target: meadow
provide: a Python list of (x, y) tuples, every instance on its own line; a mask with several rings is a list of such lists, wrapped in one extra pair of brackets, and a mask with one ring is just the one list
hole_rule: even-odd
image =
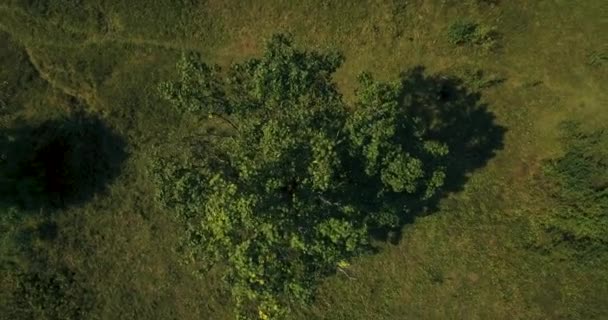
[[(69, 199), (36, 199), (66, 203), (54, 210), (13, 211), (12, 197), (0, 197), (0, 319), (234, 319), (231, 299), (219, 277), (211, 273), (201, 278), (193, 275), (193, 266), (182, 264), (178, 249), (180, 227), (154, 202), (150, 163), (156, 153), (180, 154), (179, 140), (207, 125), (195, 119), (181, 117), (158, 95), (158, 84), (176, 76), (175, 63), (183, 52), (198, 52), (207, 62), (225, 66), (260, 54), (265, 40), (277, 33), (290, 33), (299, 47), (342, 51), (346, 61), (333, 77), (347, 101), (354, 99), (357, 75), (366, 70), (381, 80), (398, 79), (402, 73), (413, 69), (432, 79), (457, 78), (485, 110), (484, 117), (499, 131), (490, 151), (463, 146), (463, 163), (475, 162), (434, 208), (415, 218), (387, 241), (377, 240), (378, 252), (354, 259), (348, 268), (348, 276), (339, 272), (323, 281), (312, 305), (295, 310), (293, 319), (602, 319), (608, 318), (608, 241), (605, 230), (608, 208), (607, 143), (594, 142), (608, 127), (608, 2), (600, 0), (573, 1), (553, 0), (485, 0), (253, 1), (137, 0), (127, 1), (3, 0), (0, 4), (0, 129), (43, 127), (58, 135), (73, 133), (54, 129), (77, 123), (75, 136), (96, 141), (78, 150), (95, 154), (82, 169), (98, 172), (105, 184), (78, 186), (77, 195)], [(582, 232), (568, 224), (554, 224), (561, 211), (596, 204), (599, 218)], [(581, 171), (592, 167), (575, 161), (593, 158), (598, 167), (578, 180), (604, 179), (590, 187), (565, 180), (563, 188), (551, 171), (568, 178), (570, 156)], [(453, 130), (479, 130), (478, 139), (488, 138), (473, 115), (457, 117)], [(567, 187), (590, 188), (597, 196), (566, 193)], [(71, 119), (81, 111), (95, 116), (86, 122)], [(575, 133), (564, 129), (564, 122), (579, 123)], [(112, 163), (99, 167), (97, 161)]]

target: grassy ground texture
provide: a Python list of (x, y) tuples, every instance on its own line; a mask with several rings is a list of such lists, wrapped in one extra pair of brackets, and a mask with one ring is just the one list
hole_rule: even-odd
[[(54, 212), (28, 215), (12, 225), (3, 217), (4, 234), (29, 229), (26, 256), (10, 263), (30, 273), (2, 269), (0, 317), (8, 319), (232, 319), (230, 302), (217, 277), (195, 278), (175, 251), (179, 229), (152, 201), (152, 186), (146, 171), (152, 150), (172, 144), (181, 137), (196, 130), (202, 124), (178, 117), (157, 95), (157, 84), (174, 76), (174, 63), (183, 51), (198, 51), (210, 62), (226, 65), (260, 53), (264, 39), (277, 32), (290, 32), (300, 46), (341, 50), (347, 59), (335, 78), (347, 100), (354, 94), (357, 73), (368, 70), (381, 79), (396, 79), (401, 72), (421, 65), (428, 75), (439, 74), (460, 77), (468, 88), (477, 92), (505, 131), (501, 147), (487, 163), (469, 176), (464, 186), (441, 200), (438, 210), (407, 225), (396, 242), (379, 243), (380, 253), (357, 259), (348, 269), (349, 277), (339, 273), (323, 282), (314, 305), (293, 315), (295, 319), (598, 319), (608, 318), (608, 250), (583, 259), (557, 247), (547, 250), (548, 235), (542, 225), (556, 203), (544, 187), (543, 162), (565, 153), (559, 124), (566, 120), (579, 121), (587, 131), (605, 128), (608, 117), (608, 4), (601, 0), (573, 1), (553, 0), (473, 1), (438, 0), (334, 1), (199, 1), (189, 0), (127, 1), (3, 0), (0, 6), (0, 100), (3, 127), (15, 122), (40, 122), (81, 110), (94, 114), (125, 140), (125, 159), (120, 173), (103, 192), (83, 203)], [(457, 45), (450, 38), (450, 25), (465, 21), (491, 31), (491, 35)], [(3, 256), (10, 257), (9, 244), (1, 243)], [(63, 298), (63, 302), (44, 300), (49, 295)]]

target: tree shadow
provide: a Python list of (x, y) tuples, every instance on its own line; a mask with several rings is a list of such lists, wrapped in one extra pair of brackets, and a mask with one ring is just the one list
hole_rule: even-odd
[(60, 225), (57, 221), (56, 211), (65, 207), (82, 205), (106, 190), (109, 183), (118, 176), (121, 166), (126, 159), (125, 141), (115, 133), (99, 118), (82, 113), (73, 113), (68, 116), (33, 124), (19, 124), (0, 129), (0, 231), (0, 239), (3, 245), (0, 266), (3, 275), (15, 284), (4, 296), (11, 307), (3, 309), (9, 318), (21, 318), (84, 319), (96, 300), (84, 278), (61, 259), (57, 259), (56, 255), (62, 244)]
[(425, 139), (429, 139), (446, 143), (449, 149), (449, 154), (445, 160), (446, 176), (442, 190), (429, 200), (421, 201), (414, 198), (406, 200), (410, 209), (402, 218), (399, 227), (394, 230), (380, 230), (374, 233), (377, 239), (395, 243), (401, 239), (401, 231), (404, 225), (411, 223), (418, 216), (426, 215), (436, 210), (440, 200), (450, 193), (461, 191), (472, 172), (483, 167), (504, 145), (503, 141), (506, 128), (495, 123), (495, 115), (488, 109), (488, 105), (482, 102), (480, 92), (470, 90), (462, 79), (439, 74), (427, 75), (424, 67), (418, 66), (402, 74), (400, 80), (403, 84), (399, 99), (401, 106), (407, 109), (409, 115), (419, 119), (426, 131)]
[(42, 210), (51, 211), (69, 206), (83, 204), (97, 194), (104, 192), (111, 181), (119, 174), (122, 163), (126, 160), (125, 141), (115, 133), (99, 118), (81, 113), (77, 113), (64, 118), (50, 120), (34, 125), (27, 124), (0, 130), (0, 202), (25, 210)]
[(444, 192), (461, 191), (471, 172), (486, 165), (489, 160), (495, 156), (496, 152), (504, 147), (503, 141), (506, 128), (496, 124), (494, 114), (488, 110), (488, 105), (481, 102), (481, 94), (468, 89), (463, 81), (459, 78), (440, 75), (425, 75), (424, 67), (417, 67), (405, 73), (401, 77), (405, 89), (400, 98), (403, 107), (408, 108), (411, 115), (420, 119), (427, 130), (428, 138), (444, 142), (448, 145), (450, 152), (446, 162), (447, 168), (447, 179), (443, 188)]

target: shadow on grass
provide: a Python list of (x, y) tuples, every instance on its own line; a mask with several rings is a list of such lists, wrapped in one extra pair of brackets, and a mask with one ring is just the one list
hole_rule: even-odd
[(488, 105), (481, 102), (481, 93), (469, 91), (461, 79), (439, 75), (426, 76), (423, 67), (417, 67), (402, 75), (406, 90), (401, 97), (402, 104), (411, 110), (412, 115), (421, 119), (428, 131), (428, 137), (446, 143), (450, 151), (447, 163), (447, 179), (444, 188), (445, 192), (461, 191), (471, 172), (484, 166), (495, 154), (499, 150), (503, 148), (503, 140), (506, 129), (495, 123), (495, 116), (488, 109)]
[(401, 225), (395, 230), (377, 230), (374, 234), (378, 240), (397, 242), (401, 239), (401, 230), (404, 225), (412, 222), (418, 216), (426, 215), (436, 210), (440, 200), (450, 193), (461, 191), (472, 172), (486, 165), (489, 160), (494, 157), (497, 151), (503, 148), (503, 142), (506, 129), (495, 122), (495, 116), (488, 109), (488, 105), (482, 102), (480, 93), (469, 89), (462, 79), (439, 74), (431, 75), (426, 74), (424, 67), (416, 67), (402, 74), (400, 79), (403, 85), (403, 91), (400, 95), (400, 102), (402, 107), (407, 109), (410, 116), (419, 118), (426, 130), (426, 138), (446, 143), (449, 149), (449, 153), (445, 162), (446, 172), (446, 177), (442, 191), (429, 200), (423, 201), (414, 200), (408, 203), (410, 213), (401, 220)]
[(23, 125), (0, 131), (0, 202), (26, 210), (40, 210), (51, 211), (69, 206), (83, 204), (95, 195), (104, 191), (109, 183), (118, 175), (122, 164), (126, 158), (125, 143), (121, 137), (114, 133), (98, 118), (80, 113), (64, 118), (51, 120), (35, 125)]
[(60, 232), (54, 212), (65, 207), (82, 205), (98, 194), (104, 192), (111, 181), (116, 178), (126, 157), (125, 142), (98, 118), (80, 112), (66, 117), (33, 124), (26, 124), (0, 130), (0, 239), (2, 243), (0, 262), (1, 275), (14, 283), (4, 295), (8, 303), (3, 312), (11, 319), (84, 319), (94, 304), (95, 297), (86, 283), (86, 277), (77, 273), (55, 256), (61, 249), (61, 242), (55, 242)]

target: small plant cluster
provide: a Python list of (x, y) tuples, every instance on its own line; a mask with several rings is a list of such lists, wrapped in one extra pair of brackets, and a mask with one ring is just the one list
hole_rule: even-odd
[(478, 69), (462, 69), (459, 73), (464, 81), (470, 89), (477, 90), (481, 90), (493, 87), (502, 83), (506, 80), (506, 79), (496, 74), (488, 74), (482, 70)]
[(608, 51), (593, 51), (590, 55), (589, 53), (588, 63), (590, 66), (597, 67), (608, 65)]
[(450, 25), (447, 32), (448, 40), (451, 44), (460, 46), (465, 45), (477, 46), (487, 51), (495, 49), (498, 45), (498, 41), (499, 35), (495, 27), (491, 27), (465, 20), (458, 20)]
[(477, 4), (484, 5), (496, 6), (500, 4), (500, 0), (477, 0)]

